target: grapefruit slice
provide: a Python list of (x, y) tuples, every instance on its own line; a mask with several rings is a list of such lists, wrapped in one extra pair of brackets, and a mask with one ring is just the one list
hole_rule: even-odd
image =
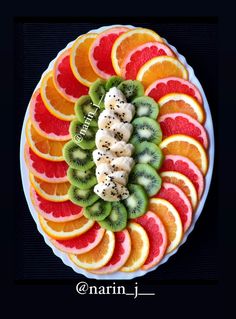
[(77, 38), (72, 47), (70, 57), (70, 63), (72, 71), (74, 75), (80, 83), (81, 83), (88, 87), (98, 78), (97, 74), (94, 71), (89, 60), (89, 51), (90, 47), (98, 35), (94, 33), (88, 33)]
[(55, 162), (44, 159), (40, 157), (32, 151), (32, 150), (28, 145), (26, 142), (24, 150), (24, 155), (25, 161), (30, 172), (37, 177), (47, 182), (56, 183), (65, 182), (68, 180), (67, 175), (68, 164), (64, 161), (59, 162)]
[(165, 228), (167, 235), (167, 248), (166, 253), (169, 253), (175, 249), (179, 244), (182, 238), (183, 233), (183, 229), (181, 220), (179, 215), (177, 211), (172, 204), (167, 201), (163, 199), (157, 198), (151, 198), (150, 201), (149, 206), (149, 210), (156, 214), (161, 220)]
[(60, 250), (66, 253), (75, 254), (80, 254), (85, 253), (91, 250), (99, 244), (103, 237), (105, 230), (106, 229), (101, 228), (98, 223), (95, 222), (94, 224), (89, 230), (82, 234), (73, 238), (70, 239), (60, 240), (51, 239), (52, 244)]
[(49, 139), (62, 141), (70, 139), (69, 128), (70, 122), (61, 120), (52, 115), (45, 106), (41, 97), (40, 90), (41, 89), (37, 89), (34, 93), (31, 99), (30, 104), (30, 119), (34, 127), (38, 132), (41, 135)]
[(144, 270), (150, 269), (159, 263), (163, 257), (165, 253), (167, 246), (167, 236), (165, 228), (162, 222), (158, 216), (154, 213), (150, 211), (149, 211), (142, 216), (134, 220), (136, 222), (142, 226), (145, 230), (147, 233), (149, 240), (150, 247), (148, 256), (142, 268)]
[(55, 86), (59, 93), (66, 99), (72, 102), (76, 102), (79, 97), (83, 95), (87, 95), (88, 93), (88, 88), (79, 82), (74, 75), (71, 69), (70, 62), (70, 55), (71, 49), (67, 49), (62, 53), (60, 55), (57, 59), (54, 65), (53, 72), (53, 78)]
[(207, 149), (208, 145), (208, 140), (206, 131), (204, 128), (199, 122), (188, 115), (183, 113), (169, 113), (171, 114), (166, 114), (159, 117), (158, 122), (160, 123), (163, 135), (163, 139), (170, 136), (170, 135), (181, 134), (187, 135), (194, 138), (195, 139), (199, 142)]
[(56, 141), (50, 140), (43, 136), (38, 133), (35, 129), (30, 120), (29, 119), (26, 125), (26, 139), (28, 144), (35, 154), (36, 153), (39, 157), (52, 161), (64, 161), (64, 159), (62, 151), (64, 145), (65, 145), (66, 141)]
[(160, 104), (160, 109), (159, 116), (160, 116), (171, 113), (183, 113), (188, 115), (192, 117), (198, 121), (199, 123), (203, 123), (205, 120), (205, 113), (201, 105), (192, 97), (188, 95), (181, 93), (171, 93), (164, 96), (158, 100), (159, 106)]
[(175, 134), (177, 135), (172, 135), (166, 138), (160, 143), (160, 147), (165, 155), (177, 155), (184, 156), (190, 159), (201, 171), (204, 175), (206, 174), (208, 167), (208, 161), (206, 153), (204, 149), (200, 143), (194, 139), (188, 136), (179, 134)]
[(53, 202), (45, 199), (37, 193), (33, 187), (31, 187), (30, 192), (30, 194), (31, 200), (36, 210), (40, 215), (48, 220), (50, 220), (56, 222), (64, 222), (74, 220), (79, 218), (84, 215), (83, 214), (82, 207), (79, 206), (74, 204), (70, 201), (69, 200), (62, 202)]
[(124, 272), (131, 272), (135, 271), (141, 267), (145, 262), (148, 256), (149, 252), (149, 241), (148, 236), (146, 232), (142, 226), (137, 223), (133, 222), (130, 222), (127, 227), (128, 230), (130, 235), (131, 241), (131, 252), (128, 259), (124, 265), (120, 270)]
[(127, 260), (130, 254), (131, 250), (131, 242), (129, 234), (127, 230), (123, 230), (123, 231), (113, 233), (115, 234), (115, 248), (112, 257), (106, 265), (99, 269), (92, 271), (93, 273), (100, 274), (105, 274), (112, 273), (119, 270), (125, 263)]
[(89, 59), (92, 67), (95, 73), (100, 77), (107, 79), (111, 76), (116, 74), (112, 64), (111, 57), (111, 53), (112, 47), (117, 37), (130, 29), (123, 27), (114, 27), (116, 28), (111, 28), (99, 34), (95, 40), (92, 44), (89, 51)]
[(162, 179), (162, 182), (171, 183), (179, 187), (185, 194), (188, 198), (192, 205), (193, 209), (195, 209), (197, 205), (197, 193), (195, 188), (192, 182), (184, 175), (178, 172), (172, 171), (165, 171), (167, 172), (162, 172), (160, 175)]
[(178, 212), (180, 216), (183, 227), (184, 232), (186, 232), (190, 225), (192, 220), (192, 209), (191, 204), (189, 200), (183, 191), (177, 186), (173, 184), (169, 183), (163, 183), (161, 188), (157, 195), (155, 195), (155, 197), (167, 200), (169, 202), (175, 207)]
[(41, 226), (44, 232), (50, 237), (54, 239), (60, 240), (63, 239), (69, 239), (80, 235), (86, 232), (94, 225), (94, 221), (88, 219), (83, 216), (75, 220), (64, 222), (58, 222), (50, 221), (44, 218), (39, 214), (38, 213), (38, 218)]
[(144, 64), (140, 69), (138, 73), (136, 79), (140, 81), (141, 81), (145, 88), (149, 86), (154, 82), (159, 79), (160, 79), (173, 76), (182, 78), (186, 80), (188, 79), (188, 72), (184, 65), (176, 58), (169, 56), (159, 56), (153, 58)]
[(162, 97), (170, 93), (183, 93), (191, 96), (197, 100), (201, 105), (203, 104), (202, 97), (197, 87), (190, 82), (186, 80), (176, 77), (169, 77), (161, 79), (160, 79), (151, 84), (146, 90), (145, 95), (147, 95), (151, 97), (157, 101)]
[(34, 188), (37, 193), (45, 199), (50, 200), (48, 201), (61, 202), (69, 200), (68, 195), (68, 191), (70, 186), (70, 182), (56, 183), (49, 183), (42, 180), (38, 178), (31, 173), (29, 175), (31, 184)]
[(124, 33), (117, 38), (113, 45), (111, 55), (112, 59), (112, 63), (117, 75), (121, 75), (121, 68), (124, 61), (127, 55), (136, 47), (148, 42), (152, 42), (155, 41), (159, 42), (163, 42), (162, 38), (156, 33), (153, 31), (149, 29), (141, 28), (135, 28)]
[(162, 43), (158, 42), (149, 42), (135, 48), (128, 54), (123, 63), (121, 69), (121, 76), (126, 79), (130, 79), (135, 80), (138, 72), (141, 67), (148, 61), (153, 58), (157, 56), (161, 56), (166, 55), (171, 56), (175, 56), (171, 49), (166, 45)]
[(53, 79), (53, 72), (51, 71), (46, 74), (43, 78), (41, 84), (40, 90), (41, 96), (46, 107), (51, 114), (60, 119), (66, 121), (70, 121), (74, 119), (75, 118), (74, 107), (74, 102), (69, 101), (62, 96), (58, 91), (55, 86)]
[(161, 172), (170, 171), (175, 171), (181, 173), (187, 177), (189, 178), (189, 179), (193, 184), (196, 190), (198, 195), (198, 199), (200, 199), (202, 195), (204, 188), (204, 180), (203, 176), (201, 172), (195, 164), (187, 158), (183, 156), (173, 155), (166, 155), (164, 161), (160, 170)]
[(98, 269), (102, 267), (107, 264), (107, 263), (111, 258), (113, 254), (115, 246), (115, 236), (113, 232), (111, 231), (106, 230), (106, 231), (102, 239), (98, 245), (87, 253), (79, 254), (80, 255), (70, 254), (69, 256), (73, 263), (74, 262), (76, 266), (86, 269), (91, 270)]

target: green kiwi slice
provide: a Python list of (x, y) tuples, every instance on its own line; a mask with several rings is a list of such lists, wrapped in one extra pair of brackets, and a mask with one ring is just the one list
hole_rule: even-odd
[(95, 164), (93, 160), (92, 154), (90, 151), (81, 149), (79, 146), (72, 141), (69, 141), (64, 145), (63, 150), (63, 155), (65, 160), (69, 166), (75, 169), (81, 170), (84, 171), (88, 170), (94, 166)]
[(146, 191), (149, 197), (153, 196), (154, 195), (160, 190), (162, 182), (161, 178), (153, 167), (148, 164), (136, 164), (131, 172), (129, 180), (133, 183), (135, 184), (142, 185)]
[(97, 221), (101, 221), (105, 219), (110, 213), (112, 208), (112, 206), (110, 202), (107, 202), (101, 199), (100, 199), (90, 206), (88, 206), (85, 208), (83, 213), (86, 218), (91, 219)]
[(132, 102), (136, 109), (136, 117), (141, 117), (145, 116), (153, 119), (156, 120), (159, 113), (159, 106), (153, 98), (146, 96), (140, 96), (142, 97), (135, 98)]
[(86, 207), (91, 205), (96, 202), (99, 198), (99, 196), (98, 195), (94, 193), (93, 189), (82, 190), (77, 187), (73, 185), (71, 185), (68, 192), (68, 196), (69, 198), (73, 203), (82, 207)]
[(71, 122), (69, 130), (74, 142), (79, 145), (82, 149), (93, 149), (95, 146), (95, 136), (97, 129), (98, 128), (92, 127), (90, 126), (84, 123), (85, 124), (82, 124), (76, 119)]
[(152, 166), (153, 168), (158, 169), (161, 167), (163, 160), (163, 154), (160, 148), (160, 147), (153, 143), (145, 141), (139, 144), (136, 144), (135, 147), (134, 158), (136, 163), (144, 164), (148, 164)]
[(111, 204), (112, 208), (110, 214), (104, 220), (99, 222), (100, 226), (108, 230), (110, 230), (114, 232), (123, 230), (124, 229), (125, 229), (127, 222), (127, 211), (124, 205), (120, 202), (112, 202)]
[(129, 197), (124, 200), (123, 202), (126, 208), (128, 214), (128, 218), (133, 219), (131, 218), (136, 218), (142, 216), (146, 211), (147, 213), (148, 203), (148, 197), (146, 192), (144, 188), (140, 185), (132, 184), (128, 184), (127, 189), (128, 187), (129, 193)]
[(119, 87), (117, 86), (125, 80), (122, 77), (118, 76), (113, 76), (109, 78), (106, 83), (105, 87), (108, 92), (110, 88), (115, 87)]
[(134, 99), (140, 96), (143, 96), (144, 94), (144, 88), (141, 82), (140, 82), (136, 80), (126, 80), (119, 84), (118, 89), (120, 89), (122, 91), (126, 98), (128, 102), (130, 102)]
[(75, 105), (75, 113), (79, 121), (79, 122), (96, 127), (98, 126), (98, 122), (97, 124), (99, 113), (99, 108), (95, 107), (89, 95), (83, 95), (85, 96), (81, 96), (77, 101)]
[(105, 89), (106, 81), (101, 79), (97, 79), (90, 87), (89, 92), (90, 98), (91, 96), (92, 101), (97, 107), (104, 108), (104, 100), (106, 92), (106, 87)]
[(153, 143), (158, 144), (161, 142), (162, 138), (162, 132), (159, 124), (156, 120), (146, 117), (138, 117), (132, 121), (133, 129), (133, 133), (130, 142), (135, 145), (144, 141), (152, 142)]
[(96, 184), (97, 184), (97, 180), (95, 174), (95, 169), (94, 167), (88, 170), (83, 171), (81, 170), (75, 169), (71, 167), (69, 167), (69, 169), (67, 171), (67, 175), (68, 179), (72, 185), (79, 187), (81, 189), (88, 189), (92, 187)]

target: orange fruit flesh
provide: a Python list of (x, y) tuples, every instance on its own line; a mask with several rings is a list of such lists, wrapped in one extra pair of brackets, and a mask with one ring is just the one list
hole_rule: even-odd
[(83, 227), (88, 221), (88, 219), (83, 216), (75, 220), (71, 221), (63, 222), (59, 222), (47, 221), (48, 226), (55, 231), (60, 232), (72, 232), (72, 231)]
[(161, 106), (159, 116), (170, 113), (183, 113), (193, 117), (194, 119), (198, 120), (197, 114), (196, 114), (194, 110), (190, 105), (183, 101), (180, 100), (176, 101), (172, 100), (167, 102)]
[(129, 257), (125, 264), (125, 267), (129, 267), (133, 265), (134, 261), (138, 260), (140, 258), (143, 245), (144, 244), (140, 234), (137, 231), (130, 228), (129, 229), (129, 233), (131, 240), (131, 252)]
[(40, 188), (46, 193), (50, 195), (54, 195), (58, 196), (65, 195), (67, 194), (70, 186), (70, 184), (69, 182), (57, 183), (50, 183), (43, 181), (36, 177), (34, 177), (35, 182), (40, 185)]
[(50, 76), (47, 81), (45, 91), (47, 98), (50, 102), (53, 107), (60, 112), (66, 115), (73, 115), (74, 113), (74, 103), (69, 101), (62, 97), (60, 93), (56, 90), (53, 80), (53, 76)]

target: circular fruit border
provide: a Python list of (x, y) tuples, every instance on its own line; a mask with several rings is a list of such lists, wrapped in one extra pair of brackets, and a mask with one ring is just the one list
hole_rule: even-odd
[[(46, 243), (52, 250), (54, 254), (62, 260), (64, 264), (72, 268), (76, 273), (81, 274), (90, 279), (111, 280), (118, 280), (120, 279), (127, 280), (142, 276), (151, 271), (153, 271), (163, 264), (167, 262), (170, 257), (178, 251), (179, 247), (183, 245), (194, 228), (197, 221), (203, 209), (209, 190), (212, 177), (214, 161), (214, 152), (215, 146), (213, 124), (210, 110), (208, 102), (202, 87), (199, 81), (195, 76), (193, 68), (189, 66), (184, 56), (178, 53), (177, 49), (173, 46), (169, 44), (167, 40), (163, 38), (163, 39), (176, 55), (181, 62), (185, 65), (189, 74), (189, 81), (193, 83), (199, 90), (203, 99), (203, 103), (206, 114), (206, 119), (204, 126), (208, 132), (209, 142), (208, 154), (209, 160), (209, 164), (208, 171), (205, 177), (205, 186), (204, 191), (193, 218), (191, 226), (184, 235), (182, 241), (176, 249), (170, 253), (164, 256), (161, 262), (154, 267), (147, 270), (139, 270), (130, 273), (118, 272), (110, 274), (99, 275), (93, 274), (81, 268), (77, 268), (75, 264), (70, 260), (66, 253), (64, 253), (53, 246), (41, 227), (35, 210), (32, 204), (30, 196), (30, 185), (28, 175), (28, 170), (24, 158), (24, 146), (26, 141), (25, 132), (25, 128), (29, 113), (29, 104), (28, 106), (25, 115), (21, 133), (20, 150), (20, 165), (23, 188), (24, 192), (30, 212), (37, 226), (38, 231), (43, 237)], [(47, 72), (52, 70), (57, 57), (68, 48), (72, 47), (74, 40), (73, 42), (68, 43), (66, 47), (60, 51), (57, 55), (49, 64), (47, 69), (43, 73), (40, 80), (35, 89), (36, 91), (39, 87), (43, 77)], [(100, 33), (112, 27), (122, 27), (135, 28), (134, 26), (128, 25), (112, 25), (110, 26), (102, 27), (95, 30), (91, 30), (87, 33)]]

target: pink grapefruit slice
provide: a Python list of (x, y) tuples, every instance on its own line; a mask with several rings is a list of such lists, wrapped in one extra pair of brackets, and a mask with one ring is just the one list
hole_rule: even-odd
[(98, 223), (95, 223), (88, 231), (76, 237), (70, 239), (64, 240), (58, 240), (52, 239), (51, 241), (55, 247), (64, 252), (74, 254), (80, 254), (85, 253), (91, 250), (99, 244), (103, 237), (105, 230), (106, 229), (101, 228)]
[(68, 140), (70, 139), (69, 128), (70, 122), (59, 119), (50, 113), (46, 107), (43, 101), (40, 92), (40, 88), (34, 92), (34, 93), (31, 99), (30, 104), (30, 116), (31, 122), (36, 130), (37, 130), (39, 134), (49, 139), (60, 141)]
[(68, 200), (63, 202), (53, 202), (46, 199), (45, 199), (36, 192), (32, 186), (30, 190), (30, 195), (32, 203), (37, 212), (43, 217), (48, 220), (56, 222), (65, 222), (75, 220), (83, 216), (83, 212), (81, 207), (72, 203), (72, 202)]
[(186, 114), (182, 113), (168, 113), (170, 114), (166, 114), (159, 117), (158, 122), (160, 123), (163, 135), (163, 139), (171, 135), (178, 134), (182, 134), (187, 135), (194, 138), (198, 141), (207, 149), (208, 145), (208, 140), (206, 131), (202, 125), (196, 120), (190, 116)]
[(88, 88), (77, 80), (72, 71), (70, 64), (70, 55), (71, 49), (67, 49), (61, 54), (59, 56), (56, 61), (54, 65), (53, 72), (53, 78), (55, 86), (59, 93), (66, 99), (72, 102), (76, 102), (76, 101), (80, 96), (89, 94), (88, 93)]
[(164, 199), (170, 202), (175, 208), (178, 212), (180, 216), (183, 227), (183, 230), (186, 232), (190, 225), (192, 220), (192, 207), (190, 202), (188, 198), (185, 194), (180, 188), (175, 185), (171, 183), (163, 183), (161, 188), (159, 192), (153, 197)]
[(121, 69), (121, 76), (126, 79), (130, 79), (135, 80), (137, 76), (139, 70), (146, 62), (155, 57), (160, 56), (166, 55), (171, 56), (175, 56), (171, 49), (166, 45), (162, 43), (158, 42), (149, 42), (135, 48), (128, 54), (123, 63)]
[(107, 30), (98, 35), (98, 36), (92, 44), (89, 51), (89, 59), (92, 67), (95, 73), (99, 76), (105, 79), (107, 79), (111, 76), (116, 74), (116, 73), (113, 67), (111, 59), (111, 53), (113, 45), (115, 41), (120, 35), (129, 30), (128, 28), (122, 27), (116, 27)]
[(154, 213), (150, 211), (149, 211), (142, 216), (134, 220), (136, 222), (142, 226), (145, 230), (148, 236), (149, 240), (149, 254), (142, 268), (144, 270), (150, 269), (159, 263), (163, 257), (166, 251), (168, 242), (167, 235), (165, 228), (160, 218)]
[(127, 260), (130, 254), (131, 250), (131, 242), (129, 233), (126, 229), (122, 231), (113, 233), (115, 234), (115, 248), (112, 257), (108, 263), (100, 269), (94, 270), (91, 272), (98, 274), (105, 274), (112, 273), (119, 270), (125, 263)]
[(35, 153), (33, 151), (28, 145), (29, 144), (25, 144), (24, 154), (25, 160), (26, 163), (30, 172), (37, 177), (44, 181), (51, 183), (62, 183), (68, 181), (67, 174), (68, 164), (64, 161), (59, 162), (51, 161), (48, 160), (40, 157)]
[(198, 197), (200, 199), (204, 189), (204, 180), (203, 176), (201, 172), (195, 164), (187, 158), (183, 156), (177, 155), (166, 155), (164, 161), (160, 170), (161, 172), (170, 171), (176, 171), (188, 177), (195, 187), (197, 191)]
[(153, 98), (157, 101), (163, 96), (168, 94), (171, 93), (183, 93), (191, 96), (197, 100), (200, 104), (204, 104), (203, 103), (202, 97), (197, 87), (187, 80), (181, 78), (175, 77), (168, 77), (166, 78), (160, 79), (152, 83), (146, 90), (145, 94)]

